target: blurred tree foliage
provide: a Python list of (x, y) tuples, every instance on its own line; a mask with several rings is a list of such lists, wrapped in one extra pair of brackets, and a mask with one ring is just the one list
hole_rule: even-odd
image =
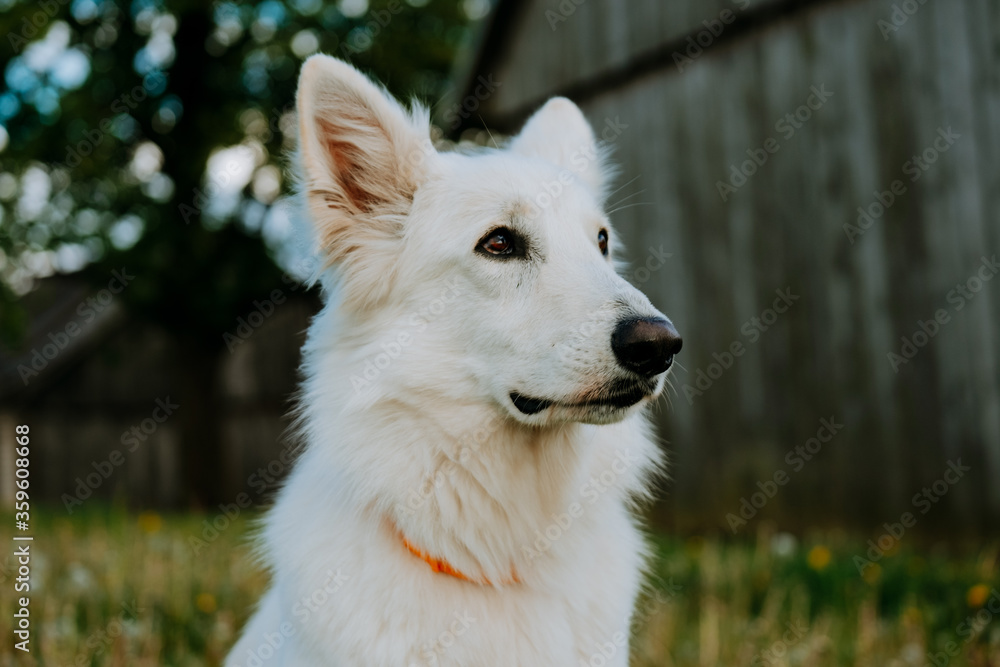
[(13, 344), (26, 325), (15, 298), (35, 274), (78, 269), (98, 288), (107, 284), (111, 269), (125, 267), (137, 277), (120, 296), (133, 316), (157, 323), (175, 335), (188, 352), (181, 361), (189, 406), (196, 391), (205, 405), (185, 428), (186, 472), (194, 477), (194, 497), (202, 503), (215, 502), (209, 487), (218, 462), (216, 429), (211, 426), (215, 362), (226, 332), (252, 303), (283, 283), (277, 263), (285, 227), (276, 208), (291, 189), (287, 156), (296, 127), (292, 113), (299, 64), (314, 51), (347, 59), (385, 83), (395, 95), (435, 101), (444, 93), (455, 55), (469, 32), (471, 20), (485, 14), (489, 0), (266, 0), (258, 3), (193, 0), (47, 0), (43, 2), (0, 0), (0, 53), (5, 77), (0, 99), (0, 343)]

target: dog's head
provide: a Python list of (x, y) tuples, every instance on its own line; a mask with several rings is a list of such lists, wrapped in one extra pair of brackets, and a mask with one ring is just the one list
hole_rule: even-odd
[(508, 148), (472, 154), (435, 152), (425, 111), (410, 113), (351, 66), (327, 56), (313, 56), (304, 65), (299, 85), (300, 162), (304, 191), (320, 248), (338, 276), (339, 306), (350, 324), (357, 363), (350, 378), (359, 386), (379, 385), (382, 394), (431, 396), (458, 401), (490, 402), (521, 423), (539, 425), (571, 421), (602, 423), (618, 421), (640, 405), (658, 396), (681, 340), (668, 319), (615, 271), (614, 260), (620, 244), (602, 207), (606, 178), (601, 151), (585, 118), (572, 102), (557, 97), (538, 111)]

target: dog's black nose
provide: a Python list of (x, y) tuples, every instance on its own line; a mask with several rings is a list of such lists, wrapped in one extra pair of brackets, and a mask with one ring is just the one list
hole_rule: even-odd
[(625, 367), (644, 376), (654, 376), (667, 370), (672, 364), (674, 355), (680, 351), (682, 346), (682, 339), (669, 321), (661, 318), (643, 318), (625, 320), (618, 323), (611, 337), (612, 348), (619, 362)]

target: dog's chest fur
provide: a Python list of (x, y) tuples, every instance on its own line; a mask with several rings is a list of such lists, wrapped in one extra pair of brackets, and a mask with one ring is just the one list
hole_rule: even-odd
[[(609, 665), (627, 665), (629, 617), (641, 582), (644, 544), (627, 507), (630, 495), (640, 494), (658, 459), (642, 415), (608, 426), (571, 425), (555, 430), (530, 431), (490, 416), (493, 411), (473, 405), (414, 403), (399, 397), (350, 412), (332, 407), (351, 403), (341, 380), (330, 382), (326, 367), (342, 365), (334, 350), (307, 349), (304, 425), (306, 449), (267, 520), (264, 551), (274, 574), (273, 587), (227, 664), (243, 666), (265, 638), (290, 635), (267, 665), (463, 666), (579, 666), (601, 655)], [(436, 572), (403, 545), (402, 536), (472, 577), (486, 576), (495, 586), (469, 582)]]

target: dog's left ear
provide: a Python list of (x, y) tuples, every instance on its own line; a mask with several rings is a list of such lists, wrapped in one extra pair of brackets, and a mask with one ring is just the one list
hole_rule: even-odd
[(410, 212), (415, 192), (426, 179), (435, 152), (431, 143), (426, 110), (418, 108), (410, 114), (384, 90), (350, 65), (327, 55), (314, 55), (305, 62), (300, 75), (297, 99), (299, 130), (299, 154), (304, 190), (322, 256), (331, 263), (339, 265), (351, 288), (346, 292), (365, 304), (377, 301), (387, 291), (404, 222)]
[(606, 152), (597, 143), (590, 125), (579, 108), (569, 99), (558, 97), (551, 99), (530, 117), (520, 133), (511, 144), (511, 150), (522, 155), (543, 159), (572, 172), (587, 184), (599, 201), (603, 201), (608, 178), (606, 164)]

